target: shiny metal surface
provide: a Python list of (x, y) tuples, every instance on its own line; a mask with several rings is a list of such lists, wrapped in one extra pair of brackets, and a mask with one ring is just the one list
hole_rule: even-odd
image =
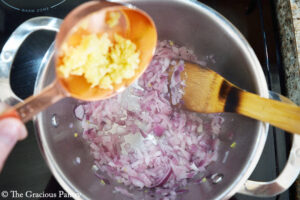
[(12, 64), (19, 48), (28, 36), (34, 32), (40, 30), (47, 30), (54, 31), (58, 32), (60, 26), (61, 20), (51, 17), (38, 17), (29, 20), (20, 25), (12, 34), (5, 44), (1, 52), (0, 59), (0, 84), (1, 92), (0, 101), (4, 102), (10, 105), (14, 105), (21, 101), (14, 93), (11, 88), (10, 83), (10, 75)]
[[(159, 39), (171, 39), (180, 44), (192, 48), (201, 59), (213, 54), (216, 62), (207, 64), (228, 79), (241, 87), (266, 97), (268, 96), (266, 82), (259, 63), (250, 46), (235, 28), (214, 11), (201, 4), (190, 1), (177, 0), (153, 1), (135, 0), (137, 1), (125, 1), (145, 10), (157, 21)], [(127, 199), (120, 195), (112, 193), (114, 185), (103, 186), (95, 176), (91, 169), (94, 162), (84, 141), (74, 138), (73, 134), (80, 131), (80, 126), (73, 115), (73, 108), (77, 103), (74, 99), (68, 98), (54, 105), (37, 117), (35, 121), (42, 150), (49, 167), (56, 178), (66, 191), (78, 199)], [(229, 131), (235, 131), (236, 148), (231, 150), (226, 163), (222, 164), (224, 154), (230, 144), (225, 140), (221, 143), (218, 162), (210, 166), (209, 170), (212, 174), (219, 173), (224, 175), (223, 180), (217, 184), (209, 183), (190, 187), (190, 192), (183, 197), (186, 199), (226, 199), (236, 193), (249, 177), (257, 163), (263, 149), (268, 129), (268, 125), (243, 117), (225, 113), (226, 122), (223, 128), (224, 134)], [(43, 60), (36, 86), (35, 93), (39, 92), (55, 78), (53, 55), (53, 47), (52, 45)], [(60, 121), (59, 126), (51, 126), (51, 120), (54, 113)], [(78, 157), (82, 158), (80, 164), (74, 162)], [(178, 19), (173, 23), (168, 23), (174, 19)], [(74, 125), (71, 129), (70, 123)]]
[[(239, 191), (239, 193), (258, 197), (266, 197), (275, 196), (283, 192), (289, 188), (295, 181), (299, 175), (300, 171), (300, 135), (294, 134), (293, 137), (292, 147), (291, 148), (289, 158), (283, 170), (279, 176), (274, 180), (267, 182), (262, 182), (247, 180), (243, 185)], [(271, 98), (275, 100), (282, 101), (288, 103), (294, 104), (292, 101), (281, 95), (270, 91), (269, 93)]]
[[(192, 1), (172, 0), (159, 1), (155, 0), (151, 1), (139, 0), (135, 1), (124, 1), (133, 4), (149, 13), (156, 23), (160, 40), (165, 39), (170, 39), (177, 43), (187, 46), (193, 49), (199, 57), (204, 59), (212, 53), (217, 63), (207, 63), (215, 70), (228, 79), (241, 87), (266, 97), (268, 96), (267, 85), (259, 63), (252, 49), (240, 33), (227, 21), (213, 10), (201, 4)], [(100, 197), (104, 199), (125, 199), (119, 194), (112, 194), (114, 184), (103, 186), (92, 172), (93, 158), (89, 154), (89, 149), (85, 142), (73, 136), (74, 132), (80, 132), (80, 126), (73, 115), (73, 108), (77, 102), (70, 98), (62, 101), (51, 107), (37, 117), (36, 123), (42, 148), (51, 171), (65, 190), (72, 194), (80, 192), (82, 199), (95, 199)], [(225, 113), (226, 123), (223, 129), (224, 133), (234, 130), (237, 147), (231, 150), (226, 163), (222, 164), (224, 153), (230, 144), (225, 140), (221, 143), (219, 161), (211, 165), (209, 171), (213, 173), (219, 173), (224, 175), (222, 182), (218, 184), (213, 184), (208, 181), (207, 185), (189, 186), (190, 192), (184, 196), (184, 199), (206, 199), (226, 199), (235, 194), (241, 186), (248, 178), (254, 169), (263, 149), (267, 134), (268, 125), (241, 116)], [(38, 80), (35, 92), (39, 91), (54, 79), (52, 52), (47, 55), (43, 71)], [(51, 125), (51, 118), (54, 114), (60, 119), (60, 125), (56, 127)], [(81, 165), (74, 162), (77, 157), (81, 157)], [(68, 127), (73, 122), (73, 128)]]

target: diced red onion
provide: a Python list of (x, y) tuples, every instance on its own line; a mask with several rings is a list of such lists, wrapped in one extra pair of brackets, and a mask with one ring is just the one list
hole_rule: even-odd
[(172, 169), (170, 167), (168, 171), (169, 172), (166, 172), (164, 176), (156, 183), (158, 184), (153, 185), (152, 188), (159, 187), (163, 186), (168, 180), (172, 173)]
[(107, 185), (111, 184), (110, 183), (110, 181), (108, 179), (101, 175), (97, 172), (94, 173), (94, 174)]
[(74, 112), (74, 116), (79, 120), (83, 120), (85, 113), (83, 112), (85, 112), (84, 108), (82, 104), (80, 104), (76, 106), (73, 111)]
[[(204, 120), (197, 114), (172, 106), (181, 103), (185, 84), (180, 78), (180, 74), (184, 69), (184, 60), (175, 63), (175, 59), (183, 59), (197, 63), (201, 63), (190, 49), (172, 44), (168, 41), (158, 42), (156, 53), (150, 65), (138, 81), (138, 86), (129, 88), (119, 95), (106, 100), (88, 103), (79, 107), (74, 110), (78, 119), (82, 119), (83, 136), (90, 144), (90, 149), (96, 164), (102, 172), (107, 173), (110, 177), (122, 182), (126, 185), (133, 185), (140, 188), (151, 188), (159, 194), (167, 194), (169, 199), (176, 199), (176, 193), (181, 193), (180, 187), (184, 187), (187, 183), (187, 179), (193, 178), (197, 173), (204, 171), (206, 166), (217, 158), (218, 138), (214, 136), (219, 134), (224, 119), (219, 115), (208, 115), (208, 119)], [(115, 187), (115, 190), (133, 199), (133, 195), (125, 189)], [(174, 68), (169, 82), (169, 67), (172, 63)]]
[(174, 191), (178, 194), (186, 193), (190, 191), (186, 189), (178, 189)]

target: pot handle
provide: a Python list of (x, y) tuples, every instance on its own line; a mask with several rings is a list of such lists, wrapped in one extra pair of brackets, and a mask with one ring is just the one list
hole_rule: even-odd
[(28, 20), (23, 23), (19, 26), (17, 28), (11, 35), (3, 47), (0, 56), (0, 86), (1, 90), (0, 95), (0, 101), (12, 106), (23, 100), (18, 97), (15, 94), (12, 90), (10, 84), (10, 74), (12, 65), (19, 48), (28, 36), (34, 32), (40, 30), (46, 30), (58, 32), (61, 24), (62, 20), (57, 18), (51, 17), (36, 17)]
[[(292, 146), (290, 152), (288, 160), (283, 170), (277, 178), (271, 181), (267, 182), (262, 182), (247, 180), (244, 184), (240, 189), (238, 193), (239, 193), (251, 196), (260, 197), (270, 197), (275, 196), (283, 192), (289, 188), (293, 184), (297, 178), (300, 172), (300, 135), (293, 134), (292, 142)], [(281, 95), (271, 91), (269, 91), (270, 98), (288, 103), (295, 104), (291, 100)]]

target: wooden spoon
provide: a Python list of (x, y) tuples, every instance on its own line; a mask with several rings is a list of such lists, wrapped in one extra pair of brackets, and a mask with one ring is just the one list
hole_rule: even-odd
[(233, 112), (255, 119), (269, 123), (288, 132), (300, 134), (300, 107), (295, 105), (281, 102), (275, 100), (267, 99), (241, 89), (230, 82), (214, 71), (196, 64), (185, 62), (185, 67), (183, 72), (181, 72), (181, 79), (186, 81), (186, 85), (184, 88), (183, 105), (186, 109), (197, 112), (206, 113)]

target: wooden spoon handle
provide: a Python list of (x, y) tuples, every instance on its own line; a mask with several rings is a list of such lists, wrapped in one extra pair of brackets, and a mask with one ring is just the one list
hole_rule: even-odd
[(238, 103), (235, 108), (235, 112), (255, 119), (270, 123), (274, 126), (282, 129), (289, 132), (294, 133), (300, 134), (300, 107), (298, 106), (269, 99), (263, 98), (255, 94), (248, 92), (235, 88), (237, 94), (239, 95), (234, 95), (228, 96), (227, 101), (234, 101), (234, 97), (236, 99), (234, 103)]

